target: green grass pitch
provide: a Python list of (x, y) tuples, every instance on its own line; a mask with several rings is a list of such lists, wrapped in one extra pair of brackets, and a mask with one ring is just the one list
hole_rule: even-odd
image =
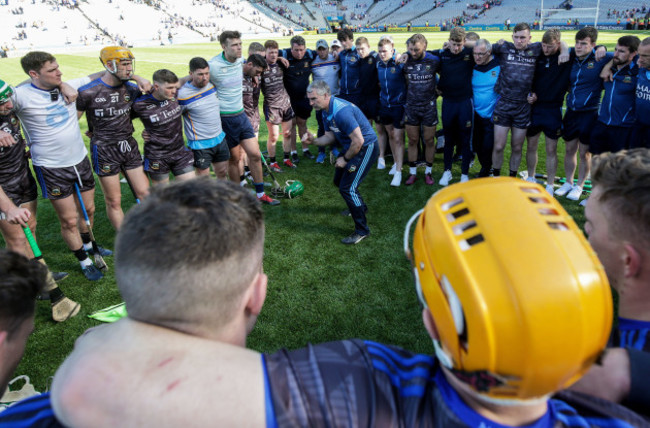
[[(410, 187), (391, 188), (387, 171), (372, 170), (361, 187), (361, 192), (369, 207), (368, 221), (373, 235), (357, 246), (345, 247), (338, 241), (353, 230), (352, 220), (339, 215), (345, 204), (332, 183), (333, 167), (303, 159), (295, 170), (276, 175), (278, 180), (299, 179), (305, 184), (305, 194), (296, 200), (284, 200), (279, 207), (265, 207), (267, 232), (264, 267), (269, 277), (268, 297), (256, 328), (249, 338), (248, 346), (259, 351), (273, 351), (283, 347), (296, 348), (306, 344), (355, 337), (365, 338), (398, 345), (420, 352), (431, 352), (431, 343), (423, 327), (409, 267), (402, 250), (402, 234), (407, 219), (425, 203), (438, 186), (425, 186), (422, 179)], [(30, 375), (38, 390), (45, 390), (55, 370), (72, 349), (76, 338), (89, 328), (100, 323), (85, 317), (91, 312), (121, 302), (115, 283), (112, 258), (107, 258), (110, 270), (103, 280), (91, 284), (83, 278), (77, 262), (60, 237), (58, 221), (50, 203), (39, 199), (37, 237), (45, 258), (53, 270), (70, 272), (70, 277), (60, 284), (67, 295), (83, 305), (78, 316), (62, 324), (51, 322), (49, 304), (44, 302), (37, 303), (35, 331), (29, 341), (24, 358), (16, 373)], [(168, 68), (180, 75), (186, 75), (188, 61), (195, 56), (210, 58), (221, 51), (218, 43), (135, 48), (136, 73), (149, 78), (158, 68)], [(56, 55), (66, 80), (101, 70), (97, 51)], [(113, 248), (115, 234), (106, 216), (102, 192), (97, 185), (95, 235), (102, 245)], [(0, 78), (16, 84), (26, 79), (17, 58), (0, 60)], [(611, 50), (622, 33), (602, 31), (599, 41)], [(582, 208), (562, 198), (562, 202), (580, 225), (584, 221)], [(426, 33), (430, 49), (440, 47), (447, 33)], [(135, 203), (125, 183), (123, 189), (123, 206), (125, 211)], [(306, 35), (308, 47), (314, 48), (317, 39), (324, 38), (330, 42), (335, 35)], [(511, 37), (506, 31), (480, 34), (492, 41)], [(408, 34), (393, 33), (397, 49), (403, 51)], [(434, 166), (434, 179), (439, 179), (442, 172), (442, 157), (438, 153)], [(540, 143), (538, 172), (545, 172), (544, 145)], [(260, 130), (260, 145), (265, 151), (267, 132), (263, 124)], [(563, 175), (563, 141), (559, 144), (560, 162), (558, 174)], [(141, 142), (142, 124), (135, 120), (135, 137)], [(381, 34), (365, 33), (373, 47)], [(562, 38), (573, 45), (573, 32), (565, 32)], [(317, 126), (313, 114), (308, 126), (315, 133)], [(264, 39), (244, 38), (244, 53), (250, 42)], [(282, 47), (288, 47), (289, 38), (278, 38)], [(533, 32), (533, 41), (541, 41), (541, 32)], [(454, 175), (457, 181), (460, 173), (459, 167), (454, 165)], [(81, 123), (82, 133), (88, 128), (83, 117)], [(478, 173), (477, 161), (469, 175)]]

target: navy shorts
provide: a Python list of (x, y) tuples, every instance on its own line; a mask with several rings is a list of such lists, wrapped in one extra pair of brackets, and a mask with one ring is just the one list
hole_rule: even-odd
[(144, 164), (144, 169), (150, 176), (152, 180), (159, 181), (168, 178), (170, 171), (176, 176), (188, 173), (194, 170), (194, 156), (191, 150), (184, 147), (169, 153), (164, 158), (156, 159), (152, 159), (145, 157)]
[(2, 184), (2, 189), (10, 200), (17, 206), (36, 200), (38, 196), (38, 191), (36, 182), (26, 162), (26, 167), (16, 176), (12, 177), (10, 185)]
[(395, 106), (391, 107), (379, 106), (378, 118), (377, 123), (384, 125), (391, 125), (397, 129), (404, 129), (404, 106)]
[(634, 127), (632, 139), (630, 144), (630, 148), (646, 148), (650, 149), (650, 125), (647, 125), (637, 122)]
[(212, 163), (228, 161), (230, 157), (230, 152), (228, 146), (223, 142), (222, 142), (213, 147), (203, 149), (193, 150), (194, 161), (194, 165), (196, 168), (204, 170), (209, 168)]
[(378, 114), (379, 108), (379, 101), (378, 96), (362, 96), (360, 109), (361, 109), (367, 119), (377, 121)]
[(256, 135), (248, 118), (243, 111), (235, 116), (221, 116), (222, 126), (223, 130), (226, 134), (226, 140), (229, 148), (231, 149), (237, 146), (243, 140), (254, 138), (256, 138)]
[(578, 138), (581, 144), (589, 145), (591, 140), (591, 134), (598, 116), (597, 110), (581, 111), (567, 110), (563, 119), (563, 134), (562, 136), (567, 142)]
[(541, 131), (549, 139), (558, 140), (562, 134), (562, 122), (561, 107), (543, 106), (537, 106), (533, 105), (531, 116), (531, 124), (527, 131), (527, 137), (538, 135)]
[(94, 189), (95, 183), (89, 159), (86, 156), (82, 161), (75, 166), (59, 168), (52, 168), (41, 166), (34, 166), (35, 173), (41, 188), (43, 198), (54, 200), (63, 199), (76, 193), (75, 184), (79, 185), (82, 192)]
[(606, 125), (602, 122), (597, 120), (593, 128), (589, 148), (589, 152), (596, 155), (606, 152), (610, 152), (614, 153), (629, 148), (629, 146), (632, 135), (633, 127), (626, 127)]
[(493, 114), (493, 123), (496, 125), (509, 128), (512, 127), (520, 129), (525, 129), (530, 126), (531, 110), (531, 105), (527, 102), (517, 102), (505, 99), (506, 98), (500, 98), (496, 103)]
[(91, 144), (91, 151), (92, 163), (94, 171), (100, 177), (117, 175), (122, 169), (129, 170), (137, 168), (143, 165), (142, 157), (137, 142), (132, 136), (125, 140), (113, 142), (109, 144), (103, 143), (101, 145)]
[(295, 116), (293, 109), (290, 105), (283, 108), (277, 108), (264, 105), (263, 108), (266, 122), (270, 122), (274, 125), (279, 125), (282, 123), (291, 121)]
[(435, 127), (438, 123), (438, 117), (436, 101), (432, 100), (429, 106), (410, 106), (406, 105), (404, 108), (405, 114), (404, 119), (405, 125), (416, 126)]
[(309, 102), (308, 98), (302, 98), (298, 100), (291, 100), (291, 107), (296, 117), (306, 120), (309, 118), (313, 109)]

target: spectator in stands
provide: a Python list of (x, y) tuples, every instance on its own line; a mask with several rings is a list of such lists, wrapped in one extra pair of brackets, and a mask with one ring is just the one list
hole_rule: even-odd
[(493, 110), (498, 98), (495, 87), (500, 71), (500, 64), (492, 55), (492, 44), (485, 39), (479, 39), (473, 49), (473, 55), (475, 63), (472, 78), (474, 113), (473, 145), (481, 166), (478, 177), (488, 177), (491, 173), (492, 155), (494, 140), (494, 125), (492, 121)]
[(610, 283), (618, 294), (618, 323), (611, 336), (609, 346), (614, 347), (605, 353), (602, 365), (595, 365), (584, 379), (574, 389), (622, 403), (650, 417), (650, 390), (648, 382), (648, 375), (650, 368), (650, 245), (650, 150), (643, 148), (606, 154), (594, 157), (592, 174), (593, 188), (585, 210), (585, 228), (589, 241), (602, 263)]
[(562, 131), (562, 108), (565, 96), (569, 83), (569, 75), (571, 71), (571, 62), (559, 63), (561, 32), (555, 28), (545, 32), (542, 39), (543, 56), (538, 57), (536, 63), (532, 91), (528, 96), (528, 102), (532, 104), (531, 119), (531, 124), (527, 131), (527, 150), (526, 157), (528, 180), (532, 182), (536, 182), (535, 176), (538, 158), (537, 153), (538, 144), (541, 133), (545, 134), (546, 164), (547, 184), (546, 189), (549, 194), (553, 194), (555, 177), (557, 166), (557, 144)]

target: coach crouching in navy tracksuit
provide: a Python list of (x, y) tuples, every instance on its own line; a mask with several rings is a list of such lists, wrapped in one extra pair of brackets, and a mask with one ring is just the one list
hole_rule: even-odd
[(367, 119), (358, 107), (347, 101), (332, 96), (329, 86), (323, 81), (314, 81), (307, 89), (307, 95), (311, 105), (322, 115), (325, 132), (323, 136), (316, 138), (309, 132), (302, 138), (303, 143), (325, 146), (337, 141), (343, 146), (343, 150), (335, 162), (336, 169), (334, 181), (348, 206), (351, 215), (355, 223), (355, 232), (341, 241), (345, 244), (356, 244), (370, 234), (365, 215), (367, 208), (358, 191), (358, 187), (372, 165), (377, 161), (378, 153), (377, 137)]

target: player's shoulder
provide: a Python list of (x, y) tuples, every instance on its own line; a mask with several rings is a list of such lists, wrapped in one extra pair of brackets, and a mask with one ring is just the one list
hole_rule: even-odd
[(43, 393), (23, 400), (4, 410), (0, 415), (0, 426), (4, 426), (17, 428), (28, 427), (51, 428), (64, 426), (56, 419), (53, 411), (51, 402), (50, 393)]
[(646, 427), (650, 426), (649, 422), (631, 410), (613, 402), (589, 395), (573, 391), (565, 390), (554, 395), (549, 402), (549, 406), (552, 410), (558, 422), (567, 427), (581, 426), (608, 427)]
[(134, 104), (139, 104), (150, 103), (154, 101), (156, 101), (152, 94), (146, 93), (148, 94), (143, 94), (139, 96), (139, 97), (135, 99)]
[(423, 60), (427, 62), (431, 62), (438, 63), (440, 62), (440, 58), (437, 56), (432, 54), (428, 51), (427, 51), (424, 56)]
[(95, 79), (88, 83), (79, 87), (78, 90), (81, 96), (81, 93), (89, 90), (92, 88), (99, 86), (103, 86), (103, 83), (100, 76), (100, 78)]

